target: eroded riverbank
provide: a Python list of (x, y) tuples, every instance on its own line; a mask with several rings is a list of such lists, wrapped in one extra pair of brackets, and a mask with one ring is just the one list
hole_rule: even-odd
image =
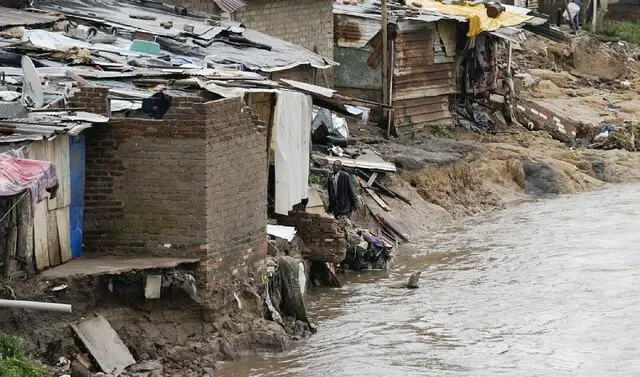
[[(635, 314), (640, 308), (640, 293), (635, 284), (640, 276), (640, 257), (635, 250), (640, 238), (635, 230), (640, 208), (636, 203), (638, 185), (619, 185), (601, 190), (528, 203), (468, 220), (458, 227), (435, 232), (401, 252), (390, 272), (347, 275), (342, 289), (312, 291), (308, 300), (312, 320), (319, 324), (319, 333), (285, 353), (248, 362), (219, 365), (217, 376), (425, 376), (482, 376), (493, 375), (516, 376), (570, 376), (633, 375), (640, 373), (639, 348), (636, 342), (638, 324)], [(410, 271), (424, 269), (419, 291), (389, 290), (388, 284), (399, 281)]]

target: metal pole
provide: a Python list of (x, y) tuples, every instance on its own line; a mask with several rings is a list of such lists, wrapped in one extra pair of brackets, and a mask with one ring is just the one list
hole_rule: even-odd
[(510, 41), (508, 41), (508, 57), (507, 74), (510, 75), (511, 75), (512, 56), (512, 42)]
[[(393, 104), (393, 94), (392, 92), (393, 84), (395, 60), (395, 42), (393, 39), (391, 42), (391, 51), (390, 72), (391, 74), (389, 78), (388, 100), (388, 104), (391, 105)], [(392, 110), (387, 111), (388, 117), (387, 132), (386, 136), (388, 140), (390, 138), (392, 121), (394, 116)]]
[(72, 313), (72, 306), (67, 304), (63, 304), (43, 302), (13, 300), (0, 299), (0, 308), (6, 308), (29, 309), (60, 312)]
[(593, 4), (593, 13), (592, 28), (592, 32), (595, 34), (597, 30), (596, 28), (597, 14), (597, 6), (598, 1), (596, 0), (592, 0)]
[[(381, 0), (381, 22), (382, 44), (382, 84), (383, 104), (388, 105), (388, 72), (389, 66), (388, 45), (388, 31), (387, 33), (388, 19), (387, 0)], [(384, 112), (389, 116), (389, 111)]]

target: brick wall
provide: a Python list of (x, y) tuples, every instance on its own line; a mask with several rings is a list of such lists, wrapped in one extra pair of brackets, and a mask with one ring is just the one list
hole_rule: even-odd
[[(247, 0), (248, 6), (234, 13), (234, 19), (244, 24), (249, 28), (271, 35), (304, 47), (311, 51), (317, 48), (317, 52), (323, 56), (333, 60), (333, 0)], [(318, 77), (315, 81), (320, 84), (324, 84), (322, 78)], [(323, 76), (320, 71), (317, 76)]]
[[(198, 256), (203, 258), (202, 268), (206, 288), (229, 283), (231, 279), (247, 277), (254, 265), (266, 255), (267, 243), (266, 231), (267, 215), (266, 193), (267, 187), (266, 154), (266, 136), (256, 131), (251, 112), (239, 98), (204, 103), (198, 98), (174, 98), (171, 107), (162, 120), (119, 118), (85, 131), (87, 146), (84, 251), (131, 255)], [(102, 103), (102, 98), (83, 95), (96, 90), (83, 91), (73, 99), (72, 106), (92, 106), (90, 97)]]
[(306, 259), (313, 261), (339, 263), (345, 258), (346, 248), (346, 242), (345, 233), (338, 227), (333, 218), (321, 216), (318, 214), (309, 213), (301, 211), (290, 211), (288, 216), (280, 216), (277, 221), (283, 225), (296, 227), (296, 233), (303, 241), (306, 248), (302, 256)]
[(207, 103), (205, 107), (207, 123), (206, 168), (207, 214), (207, 254), (209, 258), (205, 265), (206, 281), (214, 286), (222, 284), (235, 276), (245, 276), (255, 264), (266, 256), (267, 250), (266, 226), (267, 222), (267, 195), (266, 134), (258, 133), (251, 120), (252, 114), (250, 108), (244, 107), (240, 97), (226, 100)]
[(207, 243), (205, 215), (206, 197), (206, 156), (205, 151), (206, 123), (204, 117), (204, 106), (199, 99), (192, 100), (176, 98), (163, 120), (131, 119), (125, 118), (113, 120), (106, 124), (98, 124), (85, 132), (87, 146), (86, 167), (85, 210), (86, 216), (84, 243), (87, 251), (165, 255), (198, 255), (200, 248)]
[(83, 111), (91, 112), (105, 116), (110, 117), (110, 109), (108, 96), (109, 94), (109, 89), (105, 87), (83, 87), (81, 91), (75, 93), (72, 99), (71, 98), (72, 107), (85, 108), (87, 109)]

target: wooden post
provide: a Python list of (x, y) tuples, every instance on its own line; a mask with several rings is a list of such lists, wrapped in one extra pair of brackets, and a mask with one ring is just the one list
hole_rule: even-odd
[(597, 21), (597, 9), (598, 1), (596, 0), (592, 0), (593, 6), (593, 12), (592, 29), (592, 33), (594, 33), (594, 35), (597, 31), (596, 25)]
[(508, 41), (508, 56), (507, 69), (507, 73), (510, 77), (511, 74), (512, 58), (512, 42), (510, 41)]
[[(388, 15), (387, 0), (381, 0), (381, 22), (382, 44), (382, 92), (383, 104), (386, 105), (388, 104), (388, 87), (389, 79), (388, 81), (389, 67), (388, 42), (388, 33), (387, 29), (388, 23)], [(390, 116), (388, 109), (384, 109), (384, 113), (388, 116)], [(390, 136), (387, 134), (387, 138)]]
[(17, 226), (17, 212), (15, 207), (18, 199), (14, 199), (10, 202), (11, 208), (9, 212), (8, 223), (8, 228), (6, 242), (6, 252), (4, 260), (4, 269), (3, 274), (5, 278), (9, 278), (14, 271), (15, 273), (16, 261), (16, 254), (18, 233)]

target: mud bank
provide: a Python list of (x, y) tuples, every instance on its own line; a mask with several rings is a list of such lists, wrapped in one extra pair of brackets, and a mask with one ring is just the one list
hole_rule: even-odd
[[(266, 352), (281, 351), (288, 347), (292, 338), (301, 339), (309, 336), (309, 327), (290, 318), (284, 318), (284, 326), (265, 319), (258, 285), (251, 282), (239, 282), (235, 295), (230, 291), (192, 294), (190, 287), (175, 285), (163, 290), (161, 299), (147, 301), (144, 296), (144, 274), (136, 273), (92, 277), (5, 283), (0, 291), (3, 298), (13, 297), (27, 300), (72, 303), (73, 314), (17, 310), (4, 310), (0, 320), (0, 327), (3, 331), (23, 338), (28, 356), (47, 365), (53, 376), (86, 376), (87, 369), (78, 371), (72, 362), (79, 354), (90, 355), (74, 334), (70, 325), (99, 314), (106, 318), (128, 348), (137, 362), (120, 376), (154, 377), (167, 376), (214, 376), (216, 361), (248, 358)], [(67, 286), (57, 292), (51, 288)], [(89, 357), (91, 364), (96, 363)]]
[(498, 209), (526, 201), (549, 196), (575, 193), (595, 189), (607, 184), (635, 182), (640, 181), (640, 154), (621, 150), (572, 149), (543, 132), (532, 132), (521, 130), (495, 135), (484, 135), (454, 131), (451, 138), (441, 138), (425, 134), (412, 140), (398, 140), (374, 146), (386, 160), (396, 163), (400, 173), (383, 178), (386, 184), (412, 198), (412, 206), (403, 205), (400, 201), (392, 200), (393, 211), (384, 215), (403, 225), (404, 229), (415, 237), (443, 224), (447, 224), (484, 211)]

